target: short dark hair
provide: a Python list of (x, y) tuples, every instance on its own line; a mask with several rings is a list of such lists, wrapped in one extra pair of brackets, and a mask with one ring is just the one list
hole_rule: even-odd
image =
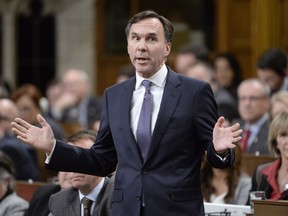
[(132, 24), (136, 23), (143, 20), (150, 18), (157, 18), (162, 24), (163, 25), (166, 42), (171, 42), (172, 44), (174, 33), (174, 28), (171, 22), (166, 18), (153, 11), (149, 10), (145, 10), (145, 11), (140, 12), (135, 15), (129, 20), (127, 25), (125, 29), (126, 35), (128, 38)]
[(95, 131), (91, 130), (82, 130), (80, 131), (79, 131), (75, 133), (68, 137), (66, 141), (69, 142), (73, 143), (81, 139), (89, 139), (94, 142), (96, 141), (96, 139), (97, 133)]
[[(15, 174), (15, 170), (13, 165), (13, 161), (12, 160), (7, 154), (0, 150), (0, 170), (2, 167), (2, 169), (7, 171), (10, 175), (14, 176)], [(2, 175), (0, 172), (0, 176)]]
[(192, 54), (199, 60), (205, 61), (209, 62), (209, 51), (206, 47), (205, 45), (197, 44), (187, 44), (189, 45), (185, 45), (179, 49), (178, 54), (187, 54), (191, 53)]
[(261, 69), (269, 69), (275, 71), (278, 76), (283, 77), (287, 76), (286, 75), (285, 70), (287, 67), (287, 58), (286, 53), (282, 50), (278, 48), (271, 48), (262, 53), (262, 54), (259, 58), (257, 63), (257, 67)]

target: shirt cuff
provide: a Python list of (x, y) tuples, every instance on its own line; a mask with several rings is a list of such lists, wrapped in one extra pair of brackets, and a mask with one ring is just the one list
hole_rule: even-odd
[(53, 153), (56, 146), (56, 139), (55, 139), (52, 150), (51, 150), (50, 154), (46, 153), (46, 157), (45, 164), (49, 164)]
[(227, 163), (230, 155), (230, 149), (228, 150), (223, 154), (220, 155), (216, 153), (216, 155), (223, 163)]

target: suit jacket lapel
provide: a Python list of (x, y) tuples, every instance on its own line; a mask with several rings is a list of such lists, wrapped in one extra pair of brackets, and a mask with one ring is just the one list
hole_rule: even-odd
[(130, 108), (133, 91), (135, 87), (136, 78), (132, 79), (131, 79), (123, 89), (123, 90), (120, 95), (120, 99), (121, 103), (120, 108), (121, 122), (124, 134), (126, 136), (127, 142), (134, 153), (139, 158), (142, 164), (142, 159), (141, 154), (139, 150), (138, 145), (136, 142), (135, 138), (131, 129), (130, 118)]
[(179, 99), (181, 95), (181, 91), (177, 90), (177, 88), (181, 83), (177, 75), (168, 68), (168, 72), (166, 84), (164, 90), (162, 99), (158, 116), (155, 127), (153, 132), (151, 144), (148, 153), (146, 160), (147, 161), (157, 147), (161, 140), (172, 116), (175, 109), (178, 103)]
[(69, 205), (65, 208), (63, 210), (63, 216), (76, 216), (80, 214), (81, 212), (79, 196), (78, 191), (76, 188), (72, 193), (70, 197), (69, 196), (68, 201)]

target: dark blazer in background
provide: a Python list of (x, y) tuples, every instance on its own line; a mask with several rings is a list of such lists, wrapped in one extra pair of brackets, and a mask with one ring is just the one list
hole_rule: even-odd
[(29, 207), (26, 211), (24, 215), (25, 216), (47, 216), (49, 213), (49, 200), (51, 195), (60, 191), (61, 189), (60, 185), (52, 184), (49, 184), (42, 186), (36, 190), (30, 202)]
[(15, 136), (6, 134), (1, 140), (0, 138), (0, 150), (1, 150), (5, 153), (12, 159), (14, 167), (16, 172), (15, 179), (18, 180), (27, 180), (31, 179), (35, 181), (39, 180), (40, 178), (40, 174), (37, 162), (37, 156), (36, 152), (32, 147), (25, 144), (18, 140)]
[[(80, 216), (81, 214), (80, 210), (81, 211), (79, 195), (78, 189), (74, 188), (69, 188), (71, 189), (64, 190), (52, 195), (49, 202), (49, 209), (53, 216)], [(104, 183), (104, 184), (96, 200), (92, 215), (90, 216), (110, 216), (111, 197), (113, 190), (113, 180), (107, 177), (106, 176)]]
[(200, 171), (203, 152), (207, 150), (208, 161), (215, 167), (226, 167), (234, 160), (232, 149), (229, 159), (225, 162), (215, 154), (212, 139), (213, 128), (218, 118), (216, 105), (210, 85), (205, 82), (179, 75), (168, 68), (167, 80), (164, 90), (159, 112), (147, 157), (143, 160), (130, 126), (130, 116), (131, 100), (136, 81), (135, 77), (106, 89), (103, 99), (103, 106), (100, 127), (95, 144), (88, 150), (72, 147), (58, 140), (50, 162), (47, 167), (53, 169), (82, 172), (95, 175), (107, 175), (113, 172), (117, 168), (115, 179), (115, 186), (112, 199), (112, 216), (139, 216), (144, 198), (145, 206), (145, 216), (180, 216), (184, 215), (203, 216), (204, 212), (203, 199), (200, 181)]
[[(270, 154), (268, 144), (269, 125), (269, 119), (267, 119), (260, 128), (258, 133), (253, 141), (252, 145), (247, 149), (246, 153), (253, 154), (254, 154), (257, 152), (258, 152), (262, 155), (268, 155)], [(243, 120), (239, 120), (238, 123), (239, 121), (240, 126), (244, 132), (244, 128), (243, 128), (245, 124)]]

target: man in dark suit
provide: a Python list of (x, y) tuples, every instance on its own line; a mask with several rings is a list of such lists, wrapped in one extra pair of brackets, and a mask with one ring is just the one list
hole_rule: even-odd
[[(89, 150), (72, 147), (60, 141), (56, 141), (50, 127), (42, 116), (37, 116), (43, 128), (37, 128), (18, 118), (12, 123), (13, 131), (18, 134), (19, 139), (45, 151), (49, 154), (46, 162), (48, 168), (69, 171), (74, 171), (101, 176), (106, 176), (116, 170), (115, 183), (111, 207), (113, 216), (120, 215), (136, 216), (140, 215), (151, 216), (183, 215), (204, 216), (204, 211), (200, 180), (200, 170), (202, 154), (206, 149), (208, 162), (215, 167), (223, 168), (229, 166), (233, 161), (235, 143), (240, 140), (242, 131), (238, 123), (225, 129), (223, 125), (225, 120), (222, 116), (217, 120), (217, 106), (211, 88), (208, 83), (179, 75), (166, 66), (165, 62), (171, 50), (173, 34), (173, 27), (169, 20), (152, 11), (143, 11), (131, 18), (126, 28), (129, 56), (136, 70), (136, 76), (107, 89), (104, 94), (100, 127), (95, 144)], [(144, 138), (137, 133), (143, 128), (141, 109), (144, 92), (147, 100), (152, 98), (153, 109), (150, 128), (147, 132), (151, 131), (152, 137), (147, 133), (142, 134), (146, 140), (140, 148), (138, 144), (143, 142)], [(142, 81), (147, 80), (153, 83), (150, 90), (145, 90)], [(42, 138), (36, 135), (41, 132)], [(137, 119), (141, 119), (139, 126)]]
[[(239, 101), (238, 105), (240, 117), (241, 118), (238, 122), (240, 123), (240, 127), (245, 131), (244, 136), (245, 137), (246, 131), (249, 131), (249, 135), (246, 140), (246, 138), (243, 138), (242, 146), (245, 153), (260, 155), (258, 154), (269, 154), (268, 142), (269, 124), (269, 116), (268, 112), (270, 107), (270, 90), (269, 86), (263, 83), (257, 79), (246, 79), (239, 84), (238, 91), (238, 97)], [(243, 147), (244, 145), (247, 147)], [(246, 144), (243, 143), (246, 142)]]
[(11, 158), (16, 171), (15, 176), (16, 180), (28, 180), (30, 179), (36, 181), (40, 179), (40, 175), (39, 168), (37, 162), (37, 156), (35, 150), (31, 146), (25, 145), (16, 138), (14, 134), (11, 133), (11, 121), (19, 114), (18, 109), (14, 102), (11, 100), (3, 97), (0, 101), (0, 149)]
[[(64, 190), (55, 194), (50, 197), (49, 206), (50, 211), (53, 216), (75, 216), (84, 215), (84, 207), (81, 203), (81, 200), (87, 198), (91, 201), (90, 216), (110, 216), (110, 209), (111, 197), (113, 190), (113, 180), (108, 177), (102, 177), (90, 175), (79, 173), (70, 172), (67, 174), (72, 186), (70, 189)], [(72, 145), (88, 149), (92, 146), (96, 139), (96, 133), (93, 131), (79, 131), (74, 134), (67, 139), (67, 142)]]
[(101, 97), (95, 96), (90, 95), (90, 81), (87, 72), (82, 70), (71, 68), (66, 71), (62, 76), (60, 81), (61, 93), (57, 96), (58, 98), (51, 103), (50, 109), (48, 113), (51, 117), (58, 121), (62, 123), (71, 124), (79, 124), (83, 129), (87, 129), (91, 127), (95, 121), (99, 121), (101, 113), (102, 100)]
[(67, 176), (68, 176), (68, 172), (59, 172), (57, 178), (58, 184), (52, 183), (44, 185), (38, 188), (33, 194), (33, 196), (29, 203), (29, 207), (28, 208), (25, 212), (24, 216), (46, 216), (50, 213), (49, 206), (49, 200), (51, 195), (65, 189), (72, 187), (71, 183)]

